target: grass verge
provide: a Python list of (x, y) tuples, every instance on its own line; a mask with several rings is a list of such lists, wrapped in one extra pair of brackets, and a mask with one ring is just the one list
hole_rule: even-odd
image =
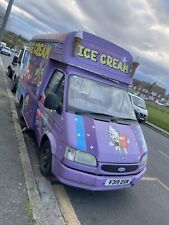
[(32, 206), (30, 202), (28, 202), (25, 208), (26, 213), (31, 217), (31, 221), (27, 224), (30, 225), (36, 225), (36, 221), (33, 219), (32, 210)]
[(169, 132), (169, 109), (166, 107), (160, 107), (155, 104), (151, 103), (148, 103), (147, 106), (149, 114), (148, 119), (148, 121), (161, 128)]

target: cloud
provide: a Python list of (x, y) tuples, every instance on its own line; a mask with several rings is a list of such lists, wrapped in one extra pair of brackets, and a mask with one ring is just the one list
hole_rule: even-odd
[[(159, 1), (161, 0), (131, 0), (125, 1), (107, 0), (103, 1), (97, 0), (87, 0), (83, 1), (79, 0), (43, 0), (39, 1), (29, 0), (25, 1), (19, 0), (15, 0), (8, 25), (8, 29), (18, 33), (30, 39), (34, 35), (38, 33), (61, 32), (76, 30), (80, 28), (109, 40), (125, 48), (131, 52), (134, 57), (138, 56), (141, 64), (137, 76), (151, 81), (155, 81), (169, 89), (169, 67), (168, 69), (169, 56), (168, 52), (169, 48), (169, 5), (167, 0)], [(6, 0), (0, 0), (0, 4), (5, 5)]]

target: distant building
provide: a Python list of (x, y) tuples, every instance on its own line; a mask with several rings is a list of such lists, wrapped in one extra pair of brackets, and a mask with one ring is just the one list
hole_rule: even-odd
[(133, 83), (132, 85), (135, 92), (138, 93), (139, 96), (146, 99), (153, 101), (166, 101), (166, 89), (163, 88), (159, 86), (155, 83), (151, 83), (153, 84), (147, 82), (141, 81), (134, 79), (133, 78)]
[(166, 106), (169, 106), (169, 93), (165, 98), (165, 102)]

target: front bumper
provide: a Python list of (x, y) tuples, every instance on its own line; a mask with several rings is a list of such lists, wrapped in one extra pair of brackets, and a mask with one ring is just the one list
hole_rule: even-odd
[(146, 121), (148, 116), (149, 115), (147, 115), (140, 113), (136, 113), (136, 116), (138, 120), (142, 121)]
[[(68, 167), (64, 165), (59, 161), (56, 158), (53, 163), (52, 171), (59, 181), (65, 184), (83, 189), (95, 191), (99, 191), (114, 190), (127, 188), (132, 186), (136, 184), (142, 177), (146, 171), (146, 167), (139, 173), (135, 175), (119, 176), (102, 176), (91, 174), (77, 170)], [(131, 180), (130, 184), (125, 185), (105, 186), (105, 183), (107, 179), (131, 179)]]

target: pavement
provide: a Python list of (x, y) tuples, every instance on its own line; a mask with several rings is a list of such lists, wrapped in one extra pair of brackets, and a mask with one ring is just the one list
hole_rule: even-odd
[(5, 224), (9, 225), (13, 225), (15, 220), (15, 224), (20, 225), (28, 224), (32, 221), (32, 217), (30, 212), (29, 214), (29, 202), (26, 187), (25, 181), (23, 173), (19, 150), (12, 117), (10, 105), (10, 101), (8, 95), (5, 84), (5, 80), (1, 71), (0, 76), (0, 204), (0, 224), (5, 225)]
[(65, 225), (64, 219), (50, 184), (46, 178), (38, 176), (39, 178), (44, 185), (45, 191), (43, 189), (43, 196), (35, 179), (29, 158), (16, 110), (13, 97), (8, 87), (8, 82), (4, 70), (2, 62), (0, 57), (0, 225), (45, 225)]

